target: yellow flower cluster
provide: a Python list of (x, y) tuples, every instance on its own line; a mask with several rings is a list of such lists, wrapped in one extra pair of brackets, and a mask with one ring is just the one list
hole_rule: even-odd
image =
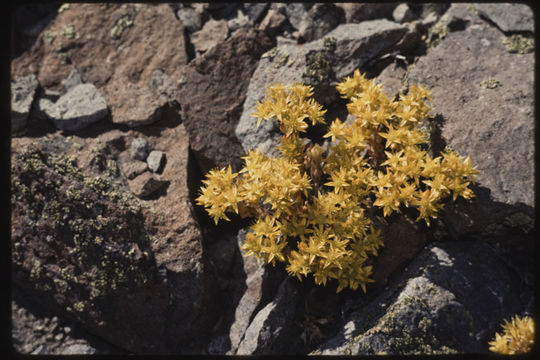
[(522, 318), (516, 314), (511, 320), (511, 322), (505, 320), (501, 326), (503, 329), (503, 334), (496, 333), (495, 339), (489, 342), (490, 347), (489, 350), (496, 353), (511, 355), (527, 353), (531, 350), (534, 343), (534, 322), (532, 318), (527, 316)]
[(325, 110), (311, 98), (313, 91), (311, 87), (300, 84), (289, 86), (278, 84), (268, 88), (266, 98), (258, 103), (254, 115), (259, 121), (277, 118), (283, 136), (279, 147), (282, 157), (272, 158), (258, 151), (251, 151), (243, 158), (246, 166), (238, 173), (233, 173), (230, 168), (209, 171), (196, 203), (203, 206), (216, 223), (221, 219), (228, 219), (226, 212), (234, 212), (243, 217), (252, 217), (256, 219), (247, 235), (243, 249), (268, 263), (286, 262), (289, 275), (299, 278), (312, 274), (317, 284), (325, 285), (330, 278), (338, 281), (337, 292), (347, 287), (355, 290), (360, 286), (365, 293), (373, 269), (365, 263), (369, 255), (376, 255), (382, 244), (379, 230), (374, 229), (370, 219), (365, 216), (365, 209), (371, 206), (381, 207), (385, 217), (398, 210), (401, 205), (418, 207), (419, 213), (417, 221), (422, 219), (429, 225), (429, 218), (435, 218), (442, 207), (441, 201), (448, 196), (469, 198), (474, 195), (468, 186), (477, 173), (469, 159), (464, 160), (453, 153), (443, 153), (441, 157), (431, 158), (423, 147), (427, 140), (417, 126), (419, 120), (426, 117), (429, 109), (424, 101), (430, 97), (424, 88), (412, 86), (408, 95), (396, 101), (390, 100), (373, 80), (367, 80), (358, 70), (337, 86), (338, 91), (349, 100), (348, 111), (357, 118), (350, 125), (337, 119), (330, 124), (326, 136), (331, 141), (326, 151), (319, 145), (308, 142), (301, 134), (306, 132), (309, 126), (324, 122)]

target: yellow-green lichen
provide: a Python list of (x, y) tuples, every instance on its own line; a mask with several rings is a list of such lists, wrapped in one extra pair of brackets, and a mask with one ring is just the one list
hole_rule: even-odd
[(492, 78), (486, 78), (488, 79), (484, 79), (480, 84), (481, 87), (487, 89), (494, 89), (502, 86), (502, 83), (496, 79)]
[(525, 54), (534, 51), (534, 39), (526, 37), (520, 34), (515, 34), (508, 37), (502, 37), (502, 41), (506, 48), (508, 52), (512, 53)]
[(117, 20), (115, 26), (111, 29), (110, 34), (111, 39), (115, 40), (119, 40), (121, 36), (125, 30), (133, 25), (133, 19), (131, 14), (125, 14)]
[(53, 43), (57, 35), (56, 32), (52, 31), (45, 31), (43, 34), (43, 40), (49, 44), (49, 45)]
[(74, 25), (70, 24), (64, 27), (62, 31), (62, 35), (66, 38), (71, 40), (75, 40), (80, 38), (80, 36), (76, 30), (75, 29)]

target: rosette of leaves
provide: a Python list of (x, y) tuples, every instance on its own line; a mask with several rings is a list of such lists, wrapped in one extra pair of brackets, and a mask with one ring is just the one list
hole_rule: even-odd
[(490, 347), (489, 350), (496, 353), (510, 355), (527, 353), (531, 350), (534, 343), (534, 322), (532, 318), (527, 316), (522, 317), (515, 315), (510, 321), (506, 320), (500, 325), (503, 329), (503, 334), (496, 333), (494, 339), (489, 343)]
[(360, 286), (365, 293), (373, 268), (365, 263), (370, 255), (376, 256), (383, 243), (379, 232), (365, 214), (368, 208), (381, 208), (385, 217), (405, 207), (415, 207), (419, 213), (417, 221), (424, 220), (429, 227), (430, 219), (437, 217), (444, 199), (451, 196), (454, 200), (459, 196), (469, 199), (475, 194), (468, 187), (477, 173), (469, 158), (463, 159), (451, 151), (433, 159), (427, 152), (425, 134), (417, 128), (419, 121), (427, 116), (429, 94), (425, 88), (412, 86), (408, 95), (402, 96), (396, 101), (390, 100), (382, 91), (382, 87), (356, 70), (352, 76), (344, 79), (336, 88), (343, 97), (349, 99), (348, 110), (356, 119), (351, 125), (337, 119), (330, 124), (325, 137), (329, 139), (327, 150), (304, 137), (310, 125), (324, 124), (325, 109), (312, 98), (313, 88), (302, 84), (288, 85), (277, 84), (269, 87), (265, 98), (257, 104), (254, 116), (258, 118), (258, 126), (262, 120), (278, 119), (282, 134), (279, 157), (270, 157), (257, 150), (251, 151), (243, 158), (245, 165), (238, 173), (232, 172), (231, 167), (211, 170), (204, 181), (196, 204), (203, 206), (216, 223), (221, 219), (229, 220), (226, 213), (231, 212), (254, 219), (242, 248), (269, 263), (286, 262), (287, 273), (300, 279), (311, 274), (318, 285), (325, 285), (330, 278), (338, 281), (337, 292), (347, 287), (355, 290)]

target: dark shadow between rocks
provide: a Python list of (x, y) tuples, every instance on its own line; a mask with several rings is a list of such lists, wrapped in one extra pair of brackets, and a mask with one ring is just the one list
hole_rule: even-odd
[(159, 137), (165, 129), (174, 128), (181, 124), (182, 120), (179, 111), (179, 106), (168, 104), (161, 109), (161, 115), (159, 120), (151, 124), (150, 124), (132, 128), (142, 133), (147, 136), (152, 136)]
[[(41, 302), (36, 302), (35, 296), (27, 294), (24, 290), (14, 286), (11, 292), (11, 301), (15, 302), (19, 308), (23, 308), (34, 316), (37, 320), (42, 320), (46, 323), (51, 321), (54, 317), (58, 317), (58, 324), (60, 328), (70, 327), (69, 337), (78, 342), (82, 339), (89, 345), (96, 350), (96, 354), (126, 354), (126, 351), (110, 343), (103, 339), (89, 333), (77, 322), (60, 315), (60, 312), (51, 311), (49, 308), (43, 306)], [(42, 338), (45, 338), (45, 345), (57, 345), (61, 348), (66, 339), (58, 340), (54, 339), (51, 333), (44, 333)], [(21, 324), (22, 319), (15, 319), (19, 314), (10, 312), (12, 331), (20, 336), (24, 337), (28, 334), (21, 333), (21, 329), (15, 329), (15, 323)], [(18, 341), (27, 341), (32, 339), (19, 339), (11, 338), (11, 345)], [(32, 336), (33, 340), (38, 342), (36, 330), (34, 327)], [(54, 332), (62, 333), (57, 327)], [(36, 324), (27, 324), (23, 323), (22, 325), (32, 326)]]
[(170, 185), (171, 181), (167, 180), (164, 180), (164, 184), (158, 189), (147, 196), (143, 197), (140, 198), (143, 200), (155, 200), (161, 197), (166, 197), (168, 194), (168, 189)]

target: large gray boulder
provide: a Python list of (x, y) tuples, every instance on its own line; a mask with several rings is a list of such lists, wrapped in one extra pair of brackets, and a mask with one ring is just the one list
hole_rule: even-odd
[(355, 69), (360, 68), (379, 56), (392, 50), (408, 32), (407, 27), (387, 20), (366, 21), (358, 24), (342, 24), (329, 33), (323, 38), (305, 44), (301, 47), (295, 44), (283, 44), (262, 55), (260, 62), (250, 81), (240, 120), (236, 128), (236, 134), (245, 150), (260, 148), (265, 153), (275, 153), (273, 149), (279, 144), (280, 133), (277, 120), (264, 121), (257, 128), (257, 119), (251, 115), (255, 110), (256, 102), (263, 99), (268, 86), (275, 83), (291, 84), (303, 81), (314, 86), (316, 99), (327, 105), (336, 99), (335, 84), (344, 77), (350, 75)]
[(273, 301), (267, 305), (256, 314), (246, 332), (244, 337), (237, 350), (237, 355), (268, 354), (277, 354), (281, 353), (285, 350), (290, 338), (298, 295), (297, 283), (292, 279), (286, 279), (281, 284)]
[(106, 101), (95, 86), (91, 84), (80, 84), (73, 87), (65, 94), (58, 99), (56, 103), (44, 98), (40, 99), (40, 110), (52, 121), (56, 128), (69, 131), (74, 131), (82, 129), (104, 118), (108, 113), (108, 107)]
[(526, 4), (498, 3), (479, 3), (474, 5), (480, 16), (485, 18), (492, 22), (504, 32), (522, 32), (526, 31), (530, 32), (534, 32), (534, 18), (532, 10), (530, 6)]
[(440, 114), (443, 119), (441, 133), (443, 140), (461, 155), (470, 157), (480, 171), (477, 180), (480, 185), (490, 189), (493, 200), (509, 204), (520, 202), (534, 207), (534, 54), (510, 54), (503, 43), (504, 36), (498, 29), (485, 22), (471, 26), (462, 31), (451, 32), (425, 56), (421, 57), (409, 74), (409, 84), (421, 83), (431, 91), (433, 115)]
[(402, 275), (385, 288), (381, 294), (364, 306), (346, 316), (337, 335), (317, 348), (312, 354), (334, 355), (339, 354), (401, 354), (482, 353), (488, 353), (487, 342), (491, 340), (503, 319), (533, 309), (527, 308), (533, 296), (533, 284), (520, 281), (516, 269), (496, 253), (492, 247), (482, 242), (459, 241), (430, 245), (409, 265)]

